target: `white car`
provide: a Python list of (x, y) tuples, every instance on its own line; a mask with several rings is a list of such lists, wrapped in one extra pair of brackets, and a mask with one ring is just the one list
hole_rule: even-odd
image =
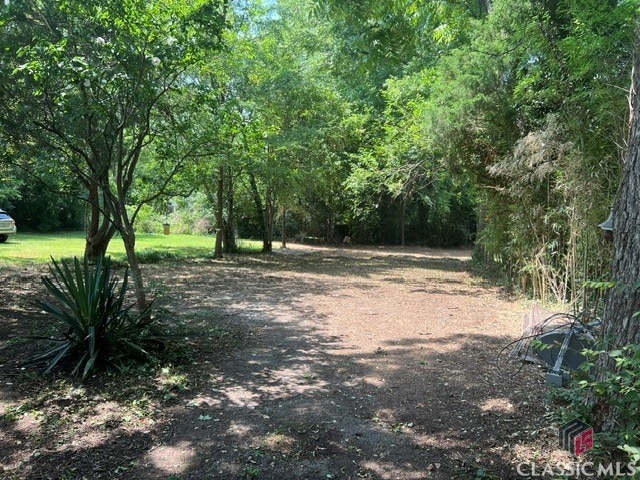
[(9, 234), (15, 234), (17, 230), (16, 228), (15, 221), (4, 211), (0, 209), (0, 243), (6, 242)]

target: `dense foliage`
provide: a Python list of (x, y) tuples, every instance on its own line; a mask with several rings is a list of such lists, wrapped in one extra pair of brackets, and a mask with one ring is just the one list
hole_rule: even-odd
[[(32, 2), (28, 8), (10, 1), (1, 7), (2, 77), (13, 79), (0, 87), (1, 200), (20, 222), (42, 230), (81, 224), (89, 226), (88, 243), (108, 242), (115, 228), (133, 251), (136, 242), (129, 229), (160, 232), (164, 222), (181, 232), (216, 233), (216, 254), (234, 250), (237, 234), (261, 239), (267, 252), (276, 238), (311, 238), (339, 243), (347, 234), (352, 242), (447, 246), (475, 243), (478, 259), (499, 266), (520, 288), (544, 300), (578, 301), (584, 281), (606, 278), (610, 246), (603, 241), (596, 225), (607, 217), (619, 182), (628, 124), (628, 98), (633, 25), (637, 7), (634, 1), (558, 0), (516, 0), (348, 2), (336, 1), (233, 1), (170, 2), (168, 11), (164, 2)], [(56, 211), (48, 219), (30, 214), (36, 197)], [(88, 201), (92, 208), (78, 209), (71, 197)], [(87, 221), (79, 223), (77, 213), (85, 213)], [(68, 196), (55, 201), (58, 190)]]
[[(584, 351), (587, 361), (582, 365), (575, 381), (566, 389), (551, 391), (550, 396), (555, 408), (554, 414), (561, 424), (579, 417), (590, 425), (598, 425), (603, 404), (615, 411), (616, 420), (610, 429), (596, 432), (593, 455), (603, 460), (620, 459), (627, 459), (637, 465), (640, 460), (640, 437), (639, 433), (640, 417), (638, 410), (640, 403), (640, 384), (638, 380), (640, 373), (640, 345), (636, 344), (627, 345), (611, 351), (604, 343), (599, 343), (594, 349)], [(594, 376), (598, 359), (603, 356), (615, 364), (615, 370), (604, 371), (598, 377)]]
[[(545, 300), (571, 301), (579, 298), (584, 280), (606, 277), (610, 247), (603, 241), (596, 225), (606, 218), (618, 185), (626, 135), (634, 2), (603, 2), (581, 1), (551, 2), (502, 0), (491, 2), (434, 2), (422, 9), (410, 1), (391, 2), (382, 8), (350, 7), (340, 2), (325, 2), (342, 26), (347, 11), (372, 29), (359, 32), (374, 44), (387, 40), (390, 45), (400, 40), (386, 22), (403, 11), (420, 10), (411, 17), (417, 24), (414, 31), (425, 43), (399, 66), (397, 57), (378, 58), (381, 48), (368, 52), (360, 62), (362, 68), (390, 71), (379, 96), (369, 102), (382, 113), (382, 123), (371, 147), (358, 157), (367, 159), (366, 173), (355, 171), (368, 187), (357, 184), (361, 193), (374, 188), (401, 192), (396, 198), (413, 194), (413, 183), (385, 185), (384, 178), (396, 180), (416, 162), (403, 152), (411, 152), (420, 164), (455, 182), (474, 203), (478, 221), (477, 254), (482, 260), (498, 264), (520, 286)], [(439, 212), (447, 211), (446, 197), (453, 189), (449, 186), (434, 190)], [(419, 186), (439, 186), (431, 179), (423, 179)], [(382, 179), (375, 173), (388, 172)], [(389, 162), (382, 161), (388, 151)]]

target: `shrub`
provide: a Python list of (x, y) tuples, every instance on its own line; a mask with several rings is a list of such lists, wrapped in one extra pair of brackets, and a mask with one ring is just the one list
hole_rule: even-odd
[[(135, 229), (137, 232), (148, 233), (162, 233), (162, 225), (166, 220), (165, 216), (156, 212), (148, 205), (144, 205), (139, 212), (135, 222)], [(130, 212), (133, 213), (133, 208)]]
[(203, 219), (196, 220), (193, 227), (193, 233), (198, 235), (202, 235), (211, 234), (215, 230), (214, 225), (210, 219), (206, 218), (201, 218)]
[(180, 258), (180, 255), (172, 252), (168, 252), (163, 250), (153, 249), (143, 249), (136, 252), (136, 256), (140, 264), (153, 264), (162, 262), (166, 260), (175, 260)]
[[(583, 351), (588, 360), (580, 367), (577, 380), (566, 390), (561, 391), (562, 400), (556, 399), (556, 414), (562, 422), (572, 418), (579, 418), (591, 424), (597, 421), (598, 405), (611, 405), (615, 410), (615, 424), (613, 430), (596, 434), (595, 453), (616, 456), (616, 450), (620, 454), (627, 456), (629, 461), (636, 463), (640, 460), (640, 345), (631, 344), (618, 349), (609, 351), (599, 348)], [(595, 378), (593, 374), (597, 359), (602, 355), (606, 355), (615, 365), (615, 369), (601, 372)]]
[(122, 280), (112, 274), (110, 257), (99, 258), (93, 267), (86, 258), (82, 262), (75, 257), (71, 260), (53, 261), (49, 276), (43, 276), (42, 281), (55, 301), (36, 301), (37, 305), (62, 323), (65, 330), (49, 349), (31, 359), (29, 364), (48, 362), (43, 374), (47, 373), (68, 360), (73, 364), (72, 374), (81, 374), (83, 380), (97, 368), (112, 366), (120, 370), (132, 360), (149, 357), (148, 345), (157, 344), (162, 339), (154, 330), (149, 312), (133, 313), (133, 304), (125, 306), (129, 272), (125, 270)]
[[(616, 421), (614, 429), (601, 437), (604, 448), (611, 447), (617, 448), (625, 452), (634, 463), (640, 461), (640, 345), (632, 344), (613, 350), (588, 352), (593, 356), (605, 354), (615, 363), (615, 370), (601, 372), (597, 379), (588, 378), (580, 381), (577, 387), (586, 392), (590, 392), (595, 398), (597, 404), (612, 405), (615, 409)], [(588, 368), (593, 367), (593, 363), (588, 362), (581, 368), (588, 372)]]

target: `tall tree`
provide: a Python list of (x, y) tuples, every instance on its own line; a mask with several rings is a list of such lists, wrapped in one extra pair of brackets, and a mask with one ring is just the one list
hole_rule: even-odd
[[(603, 335), (611, 350), (619, 349), (627, 345), (640, 344), (640, 203), (640, 21), (637, 25), (630, 96), (631, 108), (628, 148), (620, 190), (614, 208), (614, 257), (612, 269), (612, 276), (616, 286), (608, 292), (603, 320)], [(600, 419), (605, 430), (612, 430), (616, 422), (614, 405), (600, 405)], [(615, 371), (617, 367), (611, 358), (604, 357), (601, 365), (602, 369)]]
[[(335, 87), (335, 82), (328, 73), (330, 34), (323, 23), (307, 16), (309, 2), (283, 0), (277, 3), (275, 10), (257, 17), (253, 29), (246, 33), (250, 41), (250, 55), (246, 55), (240, 69), (244, 76), (236, 78), (235, 93), (242, 102), (242, 116), (247, 124), (241, 137), (244, 141), (244, 168), (249, 177), (249, 184), (261, 227), (264, 251), (272, 249), (275, 221), (278, 211), (287, 211), (325, 179), (318, 180), (325, 168), (336, 160), (336, 149), (342, 149), (341, 145), (334, 141), (346, 105)], [(332, 212), (326, 212), (326, 224), (333, 224)]]
[(188, 85), (188, 70), (202, 59), (204, 50), (219, 47), (219, 35), (224, 26), (226, 0), (171, 1), (121, 0), (56, 0), (47, 2), (6, 2), (1, 9), (0, 25), (3, 39), (2, 68), (13, 68), (3, 76), (12, 82), (3, 82), (3, 97), (16, 99), (7, 104), (1, 116), (5, 131), (20, 148), (42, 148), (49, 152), (51, 159), (72, 173), (89, 190), (88, 199), (95, 213), (100, 212), (108, 222), (102, 224), (118, 231), (124, 243), (140, 310), (145, 310), (148, 304), (141, 273), (135, 253), (135, 233), (133, 227), (138, 210), (128, 210), (129, 196), (143, 150), (159, 136), (167, 133), (169, 112), (165, 100), (174, 89)]

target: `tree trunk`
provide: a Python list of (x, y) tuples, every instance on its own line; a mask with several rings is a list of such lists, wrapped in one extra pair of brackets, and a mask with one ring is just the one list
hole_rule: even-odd
[(263, 252), (268, 253), (272, 252), (274, 218), (275, 216), (275, 203), (272, 192), (270, 188), (268, 188), (266, 194), (265, 236), (263, 243)]
[(120, 234), (125, 248), (126, 255), (129, 265), (129, 272), (133, 281), (137, 307), (139, 312), (147, 318), (151, 316), (151, 312), (150, 305), (147, 300), (141, 269), (135, 251), (135, 247), (136, 239), (132, 221), (128, 214), (124, 200), (125, 196), (119, 188), (118, 197), (110, 191), (107, 186), (102, 186), (105, 203), (105, 210), (109, 212), (113, 221), (114, 226)]
[(123, 229), (125, 233), (121, 232), (122, 239), (124, 244), (127, 258), (129, 265), (131, 277), (133, 281), (136, 299), (136, 302), (138, 310), (146, 315), (150, 315), (149, 306), (146, 296), (141, 269), (135, 252), (135, 234), (131, 225), (128, 225)]
[(401, 208), (400, 229), (400, 242), (402, 247), (406, 246), (405, 245), (405, 232), (407, 201), (405, 196), (403, 196)]
[(110, 218), (100, 206), (100, 192), (97, 184), (93, 182), (88, 187), (88, 202), (90, 210), (90, 215), (89, 222), (86, 233), (85, 255), (89, 260), (94, 260), (105, 255), (109, 244), (116, 230), (112, 223)]
[[(603, 319), (603, 337), (608, 342), (607, 349), (616, 349), (629, 344), (640, 344), (640, 318), (634, 315), (640, 311), (640, 289), (638, 285), (640, 266), (640, 174), (640, 91), (640, 30), (636, 38), (631, 97), (631, 120), (626, 163), (618, 197), (614, 206), (614, 257), (612, 269), (612, 276), (616, 286), (608, 292)], [(597, 405), (599, 425), (604, 431), (610, 431), (615, 425), (615, 411), (613, 405)], [(601, 373), (615, 371), (616, 367), (610, 358), (602, 357), (599, 366)]]
[(265, 210), (263, 206), (261, 197), (258, 188), (256, 180), (254, 175), (250, 173), (250, 184), (255, 203), (258, 216), (259, 223), (261, 230), (261, 235), (263, 239), (263, 252), (269, 252), (268, 245), (268, 234), (266, 229), (267, 221)]
[(223, 258), (223, 236), (225, 235), (224, 222), (224, 169), (221, 165), (218, 170), (217, 193), (216, 225), (216, 240), (215, 245), (214, 258)]
[(227, 208), (228, 218), (226, 226), (227, 232), (226, 238), (227, 242), (225, 246), (225, 251), (228, 253), (234, 253), (238, 251), (238, 247), (236, 243), (235, 207), (234, 200), (234, 181), (231, 167), (229, 167), (227, 173)]
[(282, 229), (281, 234), (282, 241), (281, 239), (282, 248), (286, 248), (287, 231), (286, 227), (287, 221), (287, 210), (284, 206), (283, 208), (282, 215)]

